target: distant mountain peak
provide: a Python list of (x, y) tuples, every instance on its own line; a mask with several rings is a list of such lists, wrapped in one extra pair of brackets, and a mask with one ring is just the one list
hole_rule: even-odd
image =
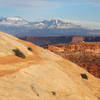
[(21, 34), (30, 35), (34, 35), (35, 33), (35, 36), (52, 36), (61, 35), (59, 36), (68, 35), (83, 35), (81, 36), (85, 35), (84, 36), (90, 35), (94, 36), (92, 35), (98, 35), (100, 34), (100, 30), (98, 30), (92, 29), (92, 30), (88, 28), (83, 26), (84, 25), (75, 24), (72, 20), (72, 22), (68, 20), (58, 19), (50, 19), (37, 22), (30, 22), (18, 16), (14, 16), (16, 17), (0, 17), (0, 30), (4, 32), (15, 34)]
[(78, 28), (83, 27), (83, 26), (72, 23), (66, 20), (56, 19), (51, 19), (47, 20), (44, 20), (40, 23), (42, 23), (46, 26), (48, 26), (45, 28), (54, 28), (63, 29), (74, 28)]
[(48, 19), (50, 20), (45, 20), (41, 22), (46, 23), (59, 24), (59, 23), (62, 24), (73, 24), (70, 22), (59, 19)]
[(0, 17), (0, 24), (7, 25), (23, 25), (28, 24), (28, 21), (24, 20), (23, 18), (16, 16), (18, 17)]
[(24, 20), (20, 17), (8, 17), (7, 20), (12, 20), (17, 21), (21, 21)]

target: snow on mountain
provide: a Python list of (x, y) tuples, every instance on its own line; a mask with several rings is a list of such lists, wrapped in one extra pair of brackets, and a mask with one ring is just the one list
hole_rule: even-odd
[(56, 36), (61, 35), (59, 36), (66, 35), (86, 35), (84, 36), (89, 35), (97, 35), (95, 34), (99, 35), (100, 34), (100, 30), (94, 30), (94, 29), (92, 30), (88, 28), (81, 25), (76, 24), (72, 22), (70, 22), (67, 20), (61, 20), (57, 19), (45, 20), (38, 22), (30, 22), (20, 17), (0, 17), (0, 30), (3, 32), (14, 34), (20, 34), (34, 36)]
[(43, 20), (45, 21), (31, 23), (27, 21), (20, 17), (0, 17), (0, 24), (5, 25), (16, 25), (14, 26), (18, 25), (16, 26), (20, 25), (18, 26), (23, 25), (31, 25), (35, 28), (41, 29), (44, 28), (49, 28), (47, 29), (52, 28), (73, 28), (71, 27), (77, 28), (81, 26), (77, 25), (76, 25), (65, 21), (65, 22), (61, 20), (51, 19), (53, 20)]
[(0, 24), (5, 25), (18, 25), (16, 26), (20, 25), (18, 26), (23, 25), (29, 24), (29, 22), (25, 20), (20, 17), (0, 17)]
[(7, 20), (11, 20), (18, 21), (22, 21), (23, 19), (19, 17), (8, 17)]
[(62, 29), (71, 28), (78, 28), (83, 26), (72, 24), (74, 23), (67, 22), (62, 20), (58, 20), (54, 19), (56, 20), (52, 19), (54, 20), (45, 20), (41, 22), (37, 24), (40, 24), (40, 26), (42, 22), (42, 24), (43, 28), (49, 28), (47, 29), (54, 28)]

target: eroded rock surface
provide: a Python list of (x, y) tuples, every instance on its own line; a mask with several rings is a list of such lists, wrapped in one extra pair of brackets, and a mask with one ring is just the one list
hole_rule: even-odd
[[(45, 50), (35, 45), (18, 39), (12, 36), (2, 33), (0, 33), (0, 41), (1, 41), (1, 35), (3, 40), (4, 43), (0, 42), (0, 49), (3, 47), (0, 51), (0, 99), (3, 100), (100, 100), (100, 80), (96, 78), (83, 69), (79, 67), (75, 64), (69, 61), (64, 59), (58, 55), (57, 55), (53, 53), (48, 50)], [(24, 59), (15, 55), (12, 51), (12, 49), (16, 49), (17, 48), (27, 57)], [(85, 79), (81, 77), (81, 74), (86, 74), (88, 78), (88, 80)], [(33, 51), (28, 50), (27, 47), (31, 47)], [(11, 43), (10, 40), (14, 40)], [(9, 43), (9, 47), (8, 44), (6, 46), (6, 44), (7, 43)]]
[(99, 78), (100, 78), (100, 42), (86, 42), (82, 41), (84, 42), (74, 43), (64, 44), (50, 45), (47, 47), (49, 50), (57, 54), (58, 54), (63, 57), (70, 60), (71, 61), (77, 64), (82, 67), (95, 76)]

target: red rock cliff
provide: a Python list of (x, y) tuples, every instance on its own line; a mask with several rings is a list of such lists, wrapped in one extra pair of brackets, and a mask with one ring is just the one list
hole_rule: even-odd
[(60, 55), (65, 58), (68, 59), (73, 62), (77, 64), (85, 69), (93, 75), (100, 78), (100, 42), (82, 42), (78, 43), (73, 43), (67, 44), (63, 44), (49, 45), (48, 48), (49, 50)]

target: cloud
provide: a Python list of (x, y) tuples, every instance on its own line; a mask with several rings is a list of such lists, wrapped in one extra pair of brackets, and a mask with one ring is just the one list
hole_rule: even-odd
[(75, 1), (86, 2), (100, 2), (100, 0), (63, 0), (66, 1)]
[[(37, 10), (35, 9), (47, 8), (58, 7), (58, 5), (57, 0), (19, 0), (20, 1), (16, 0), (9, 0), (9, 3), (8, 0), (0, 0), (0, 7), (6, 7), (18, 9), (33, 9)], [(58, 0), (59, 1), (61, 0)]]
[(68, 20), (66, 21), (72, 22), (79, 25), (84, 25), (86, 27), (93, 29), (93, 28), (98, 29), (100, 29), (100, 22), (92, 21), (80, 20)]
[(100, 2), (100, 0), (0, 0), (0, 7), (6, 7), (18, 9), (38, 9), (47, 8), (51, 8), (60, 7), (61, 6), (61, 2), (67, 3), (68, 1), (71, 2), (72, 1), (77, 2), (75, 1), (84, 2)]

